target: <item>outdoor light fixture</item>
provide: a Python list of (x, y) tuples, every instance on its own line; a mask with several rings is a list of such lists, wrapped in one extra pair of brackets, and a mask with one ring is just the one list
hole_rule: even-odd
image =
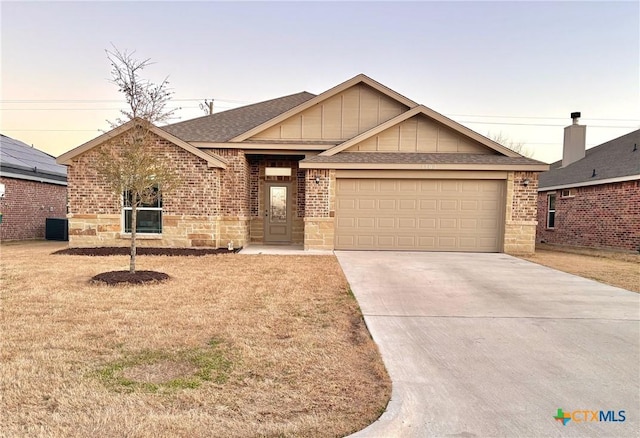
[(320, 184), (320, 177), (318, 176), (315, 177), (315, 182), (316, 184)]
[(526, 178), (522, 181), (523, 186), (527, 187), (530, 183), (530, 179)]

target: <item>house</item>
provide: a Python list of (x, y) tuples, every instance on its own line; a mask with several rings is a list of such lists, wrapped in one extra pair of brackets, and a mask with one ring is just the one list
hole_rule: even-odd
[(585, 151), (586, 126), (578, 124), (579, 113), (573, 113), (574, 123), (565, 129), (563, 155), (562, 160), (552, 163), (549, 171), (541, 174), (538, 191), (538, 218), (537, 241), (543, 243), (633, 251), (640, 251), (640, 129)]
[[(147, 222), (141, 229), (142, 246), (225, 247), (231, 242), (237, 247), (253, 244), (304, 244), (304, 249), (405, 250), (533, 253), (535, 245), (537, 174), (549, 168), (546, 164), (522, 156), (361, 74), (318, 95), (303, 92), (162, 127), (154, 127), (155, 141), (150, 147), (171, 161), (182, 177), (181, 187), (147, 210)], [(130, 128), (133, 121), (59, 156), (58, 163), (68, 165), (70, 210), (69, 217), (70, 246), (127, 245), (130, 237), (125, 219), (128, 214), (120, 196), (111, 194), (96, 172), (94, 165), (98, 147), (118, 147), (118, 136)]]
[(0, 211), (2, 218), (0, 225), (0, 241), (15, 240), (40, 239), (45, 237), (45, 223), (47, 218), (65, 218), (67, 211), (67, 186), (66, 167), (55, 162), (55, 158), (22, 142), (0, 134)]

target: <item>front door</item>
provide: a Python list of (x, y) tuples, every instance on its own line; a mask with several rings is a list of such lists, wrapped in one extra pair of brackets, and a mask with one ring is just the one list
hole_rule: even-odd
[(265, 226), (264, 243), (287, 243), (291, 241), (291, 208), (290, 204), (291, 192), (291, 185), (287, 183), (278, 183), (274, 182), (265, 184), (266, 199), (265, 202)]

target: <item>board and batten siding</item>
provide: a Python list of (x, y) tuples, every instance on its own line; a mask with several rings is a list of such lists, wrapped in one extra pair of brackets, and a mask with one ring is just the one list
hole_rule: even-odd
[(385, 130), (345, 150), (345, 152), (369, 152), (373, 151), (392, 152), (450, 153), (490, 154), (495, 153), (486, 147), (477, 143), (434, 121), (423, 115), (417, 115)]
[(399, 115), (408, 109), (406, 106), (364, 84), (358, 84), (280, 123), (254, 136), (250, 140), (308, 140), (342, 141), (347, 140)]

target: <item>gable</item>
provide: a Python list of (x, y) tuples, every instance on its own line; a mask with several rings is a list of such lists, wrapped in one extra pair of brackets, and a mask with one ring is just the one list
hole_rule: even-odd
[(421, 114), (418, 114), (382, 131), (344, 150), (346, 152), (409, 152), (432, 153), (463, 153), (486, 154), (493, 154), (497, 152), (486, 146), (472, 140), (456, 131)]
[(352, 86), (273, 126), (252, 136), (247, 140), (288, 140), (311, 141), (345, 141), (395, 117), (410, 109), (406, 105), (362, 82)]
[[(78, 156), (130, 130), (137, 124), (143, 122), (139, 119), (134, 119), (96, 138), (61, 155), (56, 159), (56, 163), (60, 164), (71, 165), (73, 159)], [(172, 143), (176, 146), (206, 161), (209, 168), (225, 168), (228, 164), (226, 160), (212, 153), (207, 153), (197, 148), (152, 124), (151, 123), (148, 129), (157, 136)]]

